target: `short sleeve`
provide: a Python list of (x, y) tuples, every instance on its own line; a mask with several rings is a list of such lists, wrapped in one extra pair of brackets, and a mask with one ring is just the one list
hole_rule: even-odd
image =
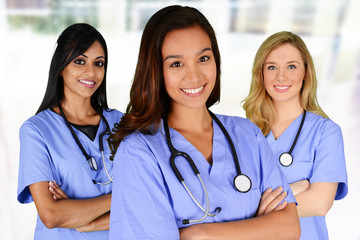
[(337, 182), (339, 183), (336, 195), (334, 200), (339, 200), (343, 198), (347, 195), (348, 190), (347, 181), (347, 177), (345, 160), (344, 151), (344, 146), (342, 133), (340, 127), (331, 121), (329, 121), (325, 124), (319, 144), (315, 150), (315, 157), (312, 177), (310, 179), (310, 183), (317, 182)]
[(170, 204), (170, 200), (161, 170), (154, 155), (146, 144), (140, 141), (141, 137), (138, 133), (137, 138), (125, 139), (120, 145), (114, 160), (114, 178), (110, 222), (110, 239), (137, 239), (141, 240), (150, 239), (179, 239), (179, 234), (173, 210)]
[(53, 168), (50, 163), (51, 161), (47, 147), (43, 138), (41, 134), (33, 124), (29, 122), (25, 122), (21, 127), (19, 136), (20, 140), (20, 149), (19, 170), (18, 181), (17, 198), (20, 203), (28, 203), (33, 201), (29, 188), (31, 184), (43, 181), (51, 181), (55, 180), (52, 169)]

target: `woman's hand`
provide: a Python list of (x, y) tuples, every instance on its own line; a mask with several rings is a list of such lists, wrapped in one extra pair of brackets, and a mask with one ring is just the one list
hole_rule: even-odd
[(50, 181), (49, 184), (49, 190), (52, 194), (54, 196), (52, 196), (54, 200), (68, 199), (67, 195), (65, 193), (58, 185), (55, 181)]
[(283, 201), (287, 195), (287, 192), (283, 191), (283, 187), (279, 187), (274, 190), (274, 191), (270, 188), (267, 189), (263, 194), (261, 198), (256, 216), (258, 217), (259, 216), (264, 215), (271, 212), (281, 210), (285, 208), (287, 204), (287, 200)]
[(290, 184), (291, 189), (294, 195), (295, 196), (310, 189), (311, 184), (310, 183), (308, 180), (301, 180)]

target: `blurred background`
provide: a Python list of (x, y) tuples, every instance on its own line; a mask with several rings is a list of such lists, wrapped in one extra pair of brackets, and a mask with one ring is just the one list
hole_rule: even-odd
[(0, 0), (0, 136), (0, 239), (28, 240), (33, 238), (36, 216), (34, 203), (22, 205), (16, 201), (19, 147), (18, 132), (22, 123), (35, 113), (41, 102), (47, 83), (47, 76), (57, 37), (64, 28), (76, 22), (86, 22), (92, 24), (102, 33), (108, 44), (109, 55), (108, 78), (108, 101), (110, 107), (125, 111), (128, 100), (128, 94), (135, 68), (141, 34), (144, 26), (151, 15), (164, 6), (175, 4), (197, 7), (209, 20), (216, 32), (222, 57), (222, 97), (220, 103), (211, 109), (216, 112), (231, 115), (245, 116), (241, 103), (249, 91), (253, 58), (260, 44), (270, 35), (278, 31), (288, 30), (300, 35), (307, 45), (314, 59), (319, 83), (318, 94), (319, 103), (328, 115), (341, 126), (344, 136), (349, 185), (349, 193), (345, 199), (335, 202), (327, 217), (327, 222), (330, 239), (340, 240), (360, 240), (359, 222), (360, 182), (360, 146), (357, 138), (360, 134), (360, 5), (359, 0), (186, 0), (181, 1), (130, 0)]

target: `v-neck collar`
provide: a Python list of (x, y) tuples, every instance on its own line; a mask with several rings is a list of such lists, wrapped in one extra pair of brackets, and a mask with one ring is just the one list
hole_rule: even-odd
[[(274, 143), (274, 142), (278, 142), (281, 139), (285, 137), (289, 134), (291, 133), (292, 134), (292, 129), (295, 129), (294, 137), (295, 139), (296, 132), (300, 125), (302, 117), (304, 113), (303, 111), (303, 113), (299, 115), (296, 119), (293, 120), (290, 124), (278, 138), (276, 140), (275, 138), (272, 131), (270, 131), (270, 132), (266, 137), (270, 145)], [(289, 131), (290, 133), (288, 133)]]
[[(225, 164), (225, 160), (227, 156), (226, 146), (224, 147), (219, 147), (220, 145), (227, 145), (227, 141), (219, 126), (216, 123), (214, 119), (212, 120), (213, 128), (213, 134), (212, 155), (213, 163), (212, 165), (208, 162), (200, 151), (194, 147), (192, 143), (187, 140), (184, 136), (173, 128), (169, 127), (169, 131), (171, 138), (172, 143), (175, 149), (188, 153), (193, 160), (200, 172), (204, 172), (208, 176), (216, 176), (219, 174), (223, 173), (224, 168)], [(165, 131), (164, 134), (165, 137)]]
[[(94, 139), (92, 139), (85, 133), (74, 126), (73, 127), (73, 123), (69, 122), (71, 126), (74, 130), (80, 134), (85, 135), (89, 140), (93, 142), (97, 139), (99, 135), (100, 129), (103, 129), (103, 125), (105, 124), (102, 118), (100, 116), (100, 121), (98, 125), (98, 126)], [(62, 116), (55, 112), (53, 109), (49, 108), (48, 111), (54, 114), (61, 120), (62, 120), (66, 128), (67, 130), (68, 128), (65, 121), (62, 117)], [(104, 108), (102, 111), (102, 114), (104, 114)]]

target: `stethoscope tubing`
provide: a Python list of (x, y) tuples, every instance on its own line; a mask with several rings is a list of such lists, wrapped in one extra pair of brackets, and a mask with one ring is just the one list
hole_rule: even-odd
[[(85, 157), (91, 169), (97, 171), (98, 167), (95, 159), (88, 154), (85, 150), (70, 123), (67, 119), (62, 109), (61, 104), (58, 104), (59, 112), (60, 110), (61, 115), (70, 131), (77, 144)], [(101, 118), (104, 122), (106, 126), (106, 127), (105, 131), (100, 134), (99, 139), (99, 146), (102, 160), (106, 174), (109, 179), (108, 181), (104, 183), (98, 182), (94, 180), (93, 181), (94, 184), (105, 185), (109, 184), (109, 183), (113, 182), (113, 177), (111, 177), (107, 169), (105, 161), (103, 139), (106, 134), (110, 134), (110, 128), (109, 124), (106, 119), (102, 113), (99, 113), (99, 114)]]
[(293, 159), (292, 152), (295, 147), (302, 129), (302, 127), (303, 127), (306, 115), (306, 110), (304, 110), (301, 122), (298, 129), (297, 133), (294, 139), (290, 149), (288, 152), (282, 152), (284, 153), (280, 154), (279, 159), (280, 164), (285, 167), (289, 167), (293, 163)]
[[(215, 217), (217, 215), (209, 213), (209, 209), (210, 205), (207, 190), (200, 175), (199, 171), (191, 157), (186, 153), (178, 150), (173, 146), (170, 135), (167, 119), (163, 120), (164, 129), (166, 137), (167, 144), (171, 153), (170, 160), (170, 165), (174, 173), (179, 181), (183, 186), (191, 198), (200, 209), (204, 212), (204, 216), (202, 218), (194, 220), (184, 219), (183, 224), (195, 223), (203, 221), (207, 216)], [(206, 210), (201, 205), (196, 199), (187, 186), (181, 174), (176, 165), (175, 160), (178, 155), (184, 157), (190, 165), (194, 173), (198, 178), (202, 186), (206, 199)], [(223, 125), (217, 117), (209, 110), (208, 110), (211, 116), (215, 121), (218, 125), (225, 136), (230, 146), (235, 164), (237, 174), (234, 179), (234, 188), (240, 192), (244, 193), (248, 192), (251, 188), (251, 181), (249, 177), (241, 173), (240, 165), (238, 159), (236, 151), (234, 145), (230, 136)], [(219, 207), (214, 210), (218, 213), (222, 210)]]

